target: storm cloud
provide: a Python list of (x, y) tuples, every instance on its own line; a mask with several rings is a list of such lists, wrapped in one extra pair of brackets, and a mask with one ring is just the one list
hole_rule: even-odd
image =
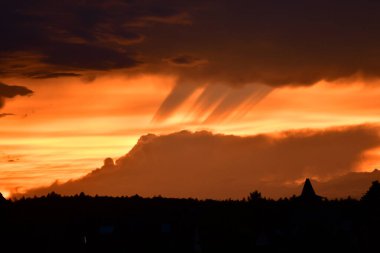
[(317, 178), (322, 181), (337, 177), (354, 171), (356, 167), (363, 157), (365, 151), (379, 146), (380, 140), (377, 126), (359, 126), (336, 128), (321, 130), (309, 130), (291, 131), (273, 134), (263, 134), (245, 137), (215, 134), (205, 131), (193, 133), (186, 131), (160, 136), (149, 134), (142, 137), (130, 152), (113, 163), (111, 159), (106, 159), (103, 167), (94, 171), (83, 178), (62, 184), (56, 183), (47, 188), (30, 191), (28, 195), (40, 195), (52, 191), (64, 194), (75, 194), (82, 191), (89, 194), (110, 195), (114, 196), (139, 194), (145, 196), (163, 195), (169, 197), (231, 198), (242, 198), (255, 189), (262, 191), (266, 196), (277, 197), (284, 197), (296, 188), (295, 181), (310, 177)]
[[(125, 0), (97, 1), (65, 1), (57, 2), (42, 0), (32, 2), (16, 0), (14, 1), (2, 1), (0, 32), (2, 36), (0, 54), (5, 57), (11, 54), (23, 52), (39, 56), (35, 66), (38, 70), (38, 63), (45, 64), (59, 73), (66, 71), (82, 72), (88, 70), (98, 71), (123, 68), (132, 72), (138, 67), (138, 71), (177, 74), (183, 79), (198, 83), (214, 82), (238, 85), (259, 82), (274, 86), (289, 85), (309, 85), (323, 79), (330, 80), (347, 77), (359, 73), (369, 77), (378, 77), (380, 64), (377, 60), (380, 54), (378, 47), (380, 40), (379, 30), (380, 2), (368, 0), (359, 1), (319, 0), (307, 1), (295, 0), (287, 1), (271, 0), (267, 1), (229, 0), (213, 1), (129, 1)], [(2, 71), (4, 75), (11, 74), (22, 75), (20, 65), (8, 65)]]
[(380, 42), (380, 2), (371, 0), (358, 1), (354, 0), (313, 0), (309, 1), (297, 0), (284, 1), (276, 0), (260, 1), (256, 0), (220, 1), (205, 0), (151, 1), (116, 0), (106, 1), (50, 1), (46, 0), (30, 1), (15, 0), (0, 2), (0, 32), (2, 39), (0, 43), (0, 76), (21, 76), (33, 78), (79, 77), (84, 80), (116, 70), (127, 75), (142, 74), (156, 74), (173, 75), (178, 77), (177, 85), (161, 106), (154, 117), (155, 121), (163, 121), (173, 113), (194, 91), (196, 87), (211, 85), (225, 85), (231, 88), (222, 95), (227, 97), (219, 101), (221, 108), (209, 114), (212, 120), (225, 117), (224, 108), (241, 97), (241, 87), (252, 85), (254, 91), (243, 98), (255, 96), (263, 91), (258, 86), (266, 85), (273, 88), (289, 85), (311, 85), (322, 80), (332, 81), (355, 76), (372, 79), (380, 76), (380, 51), (378, 46)]

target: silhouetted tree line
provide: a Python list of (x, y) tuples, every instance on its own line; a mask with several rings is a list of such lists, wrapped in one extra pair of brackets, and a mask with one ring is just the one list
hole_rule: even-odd
[(275, 200), (264, 198), (259, 191), (251, 192), (245, 200), (211, 200), (181, 199), (157, 197), (143, 198), (137, 195), (128, 197), (118, 197), (88, 196), (83, 193), (73, 196), (62, 196), (53, 192), (44, 197), (24, 198), (16, 200), (7, 200), (0, 196), (0, 252), (174, 252), (178, 253), (197, 252), (318, 252), (329, 250), (340, 252), (378, 252), (380, 248), (380, 183), (376, 180), (360, 200), (350, 198), (330, 200), (317, 196), (311, 186), (305, 185), (301, 195)]

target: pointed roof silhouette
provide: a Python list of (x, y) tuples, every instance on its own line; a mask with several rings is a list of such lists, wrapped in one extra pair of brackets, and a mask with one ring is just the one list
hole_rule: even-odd
[(308, 201), (320, 200), (323, 198), (319, 196), (318, 196), (315, 192), (311, 183), (310, 179), (308, 178), (306, 178), (301, 195), (300, 194), (300, 199)]
[(301, 196), (306, 197), (315, 197), (316, 195), (309, 178), (306, 178), (303, 188), (301, 195)]

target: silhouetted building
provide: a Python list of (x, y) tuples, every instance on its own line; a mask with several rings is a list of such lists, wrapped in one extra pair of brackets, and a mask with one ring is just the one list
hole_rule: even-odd
[(306, 178), (302, 191), (301, 195), (299, 197), (300, 200), (310, 202), (321, 201), (323, 198), (315, 193), (313, 187), (309, 178)]

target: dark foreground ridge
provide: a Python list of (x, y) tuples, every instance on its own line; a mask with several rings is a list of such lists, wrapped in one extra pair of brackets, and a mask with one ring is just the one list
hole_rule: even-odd
[(173, 199), (159, 197), (143, 198), (138, 196), (113, 198), (109, 197), (91, 197), (84, 194), (69, 197), (65, 197), (52, 193), (44, 197), (22, 199), (11, 201), (0, 198), (0, 252), (174, 252), (178, 253), (195, 252), (321, 252), (326, 250), (336, 252), (377, 252), (379, 246), (378, 241), (380, 234), (380, 183), (375, 181), (364, 196), (359, 200), (350, 199), (328, 200), (316, 194), (309, 180), (306, 180), (302, 194), (298, 197), (285, 198), (276, 201), (264, 198), (256, 191), (251, 193), (247, 199), (218, 201), (213, 200)]

